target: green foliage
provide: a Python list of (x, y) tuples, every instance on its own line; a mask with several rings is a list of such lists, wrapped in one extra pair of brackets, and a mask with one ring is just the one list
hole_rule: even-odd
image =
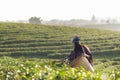
[(102, 71), (98, 70), (94, 70), (96, 71), (93, 73), (92, 73), (88, 71), (85, 71), (82, 67), (80, 68), (72, 68), (63, 64), (60, 63), (56, 64), (52, 64), (52, 60), (44, 60), (44, 59), (39, 61), (38, 63), (38, 61), (30, 60), (28, 58), (28, 60), (24, 58), (14, 59), (9, 57), (5, 57), (2, 59), (0, 59), (1, 64), (0, 65), (1, 66), (0, 69), (0, 75), (1, 73), (0, 79), (7, 80), (107, 80), (105, 79), (112, 80), (118, 80), (116, 79), (120, 78), (120, 67), (118, 70), (114, 70), (111, 72), (105, 72), (101, 70)]

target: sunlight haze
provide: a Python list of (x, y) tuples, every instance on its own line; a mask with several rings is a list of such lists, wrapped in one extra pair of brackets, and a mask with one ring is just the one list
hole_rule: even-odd
[(62, 20), (75, 19), (86, 19), (90, 20), (92, 15), (94, 15), (98, 18), (119, 18), (120, 16), (120, 12), (118, 8), (120, 7), (119, 2), (119, 0), (0, 0), (0, 21), (11, 20), (28, 20), (30, 17), (35, 16), (40, 17), (44, 20), (58, 19)]

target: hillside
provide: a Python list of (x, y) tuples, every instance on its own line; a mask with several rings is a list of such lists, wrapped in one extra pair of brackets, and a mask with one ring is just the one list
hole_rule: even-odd
[(62, 26), (64, 27), (54, 26), (50, 26), (31, 24), (26, 24), (8, 23), (0, 23), (0, 56), (27, 56), (31, 57), (35, 56), (39, 57), (56, 58), (56, 55), (60, 57), (64, 56), (69, 53), (72, 49), (72, 45), (71, 40), (74, 34), (76, 34), (80, 36), (81, 38), (81, 42), (88, 45), (90, 48), (92, 52), (97, 58), (98, 56), (103, 54), (98, 54), (101, 53), (107, 54), (114, 56), (114, 54), (119, 55), (120, 48), (119, 43), (120, 45), (120, 33), (111, 31), (94, 29), (82, 28), (68, 27)]

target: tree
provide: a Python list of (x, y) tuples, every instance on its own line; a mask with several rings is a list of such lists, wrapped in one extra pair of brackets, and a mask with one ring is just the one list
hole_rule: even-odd
[(40, 17), (32, 17), (29, 19), (29, 23), (37, 24), (41, 24), (41, 20), (42, 21)]

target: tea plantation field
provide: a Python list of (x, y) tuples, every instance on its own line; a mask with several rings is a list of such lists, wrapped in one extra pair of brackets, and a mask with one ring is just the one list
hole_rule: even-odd
[[(120, 80), (120, 32), (111, 31), (107, 30), (92, 29), (86, 28), (71, 27), (61, 26), (54, 26), (44, 25), (32, 24), (12, 23), (0, 23), (0, 79), (3, 80)], [(64, 63), (59, 63), (53, 64), (52, 62), (57, 59), (61, 59), (68, 55), (71, 50), (73, 50), (73, 47), (71, 41), (72, 37), (76, 34), (79, 35), (81, 39), (81, 43), (88, 45), (93, 55), (94, 61), (93, 65), (95, 70), (95, 72), (93, 73), (86, 71), (82, 68), (70, 68), (69, 66), (62, 64)]]

